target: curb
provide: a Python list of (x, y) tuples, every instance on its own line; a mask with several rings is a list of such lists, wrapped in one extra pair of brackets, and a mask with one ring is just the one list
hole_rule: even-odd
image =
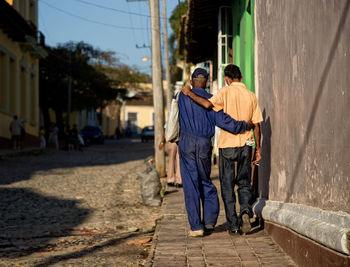
[(253, 206), (254, 213), (266, 220), (288, 228), (327, 247), (334, 250), (342, 253), (346, 255), (350, 255), (350, 215), (344, 212), (337, 212), (324, 210), (300, 204), (290, 203), (286, 203), (263, 199), (258, 199), (256, 203)]
[[(162, 199), (161, 210), (161, 214), (162, 214), (160, 218), (156, 220), (155, 232), (154, 233), (152, 241), (152, 245), (150, 249), (150, 252), (147, 258), (145, 267), (152, 267), (153, 265), (153, 261), (158, 241), (159, 231), (159, 227), (164, 217), (165, 212), (165, 208), (167, 204), (166, 198), (165, 194)], [(166, 189), (166, 183), (165, 185), (165, 191)]]
[(145, 267), (152, 267), (153, 265), (153, 261), (157, 244), (158, 240), (159, 231), (159, 227), (158, 227), (160, 223), (163, 218), (163, 217), (157, 220), (156, 221), (156, 226), (154, 234), (152, 240), (152, 245), (150, 249), (150, 252), (147, 258)]

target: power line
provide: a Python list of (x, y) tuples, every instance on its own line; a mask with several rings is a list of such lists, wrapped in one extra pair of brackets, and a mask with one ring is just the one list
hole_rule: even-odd
[(138, 13), (122, 10), (114, 8), (101, 5), (97, 4), (82, 0), (76, 0), (74, 1), (80, 2), (87, 5), (94, 6), (99, 8), (104, 9), (121, 13), (132, 15), (142, 16), (146, 17), (150, 17), (149, 15), (145, 14)]
[(140, 16), (147, 17), (151, 17), (150, 15), (139, 13), (127, 11), (114, 8), (101, 5), (93, 3), (83, 0), (76, 0), (74, 1), (80, 2), (84, 4), (97, 7), (103, 9), (111, 11), (113, 11), (126, 14)]
[[(133, 28), (132, 33), (134, 41), (134, 43), (136, 43), (136, 39), (134, 27), (130, 12), (128, 12), (128, 15), (131, 27)], [(129, 8), (129, 4), (127, 4), (128, 11), (130, 11)], [(138, 51), (138, 54), (141, 55), (140, 51)]]
[[(7, 17), (8, 20), (12, 22), (12, 23), (16, 25), (17, 29), (24, 35), (28, 34), (24, 31), (24, 30), (18, 23), (17, 21), (13, 20), (13, 18), (3, 10), (0, 9), (0, 14), (1, 12), (3, 16)], [(52, 50), (50, 52), (48, 51), (50, 55), (66, 63), (70, 62), (61, 54), (58, 54), (56, 51)], [(56, 46), (57, 47), (52, 46), (48, 46), (54, 49), (58, 47)], [(115, 53), (117, 54), (121, 54), (123, 53), (117, 52)], [(124, 54), (127, 58), (128, 58), (128, 55)], [(41, 0), (42, 4), (43, 3), (45, 2)], [(46, 25), (44, 25), (46, 29)], [(126, 64), (125, 64), (125, 65), (130, 66)], [(47, 4), (46, 2), (45, 4)], [(123, 64), (125, 63), (121, 63)], [(137, 68), (139, 68), (138, 66)]]
[[(139, 25), (143, 25), (143, 24), (142, 20), (145, 19), (147, 20), (149, 18), (144, 18), (140, 16), (139, 19)], [(145, 39), (146, 41), (145, 34), (145, 33), (146, 32), (142, 31), (142, 38), (144, 43), (146, 42)], [(138, 5), (139, 13), (141, 13), (141, 3), (142, 2), (138, 1)], [(149, 55), (148, 52), (147, 55)], [(129, 9), (129, 4), (128, 7)]]
[(70, 16), (83, 20), (88, 22), (97, 24), (101, 25), (115, 28), (119, 29), (134, 30), (147, 30), (147, 28), (136, 28), (124, 26), (122, 26), (106, 23), (93, 20), (80, 16), (64, 10), (56, 7), (42, 0), (41, 1), (41, 2), (53, 9), (54, 9)]
[[(130, 13), (131, 12), (127, 12), (129, 13), (128, 17), (129, 15), (130, 26), (131, 24), (133, 38), (135, 43), (136, 43), (135, 30), (134, 29), (136, 28), (134, 28)], [(129, 11), (129, 6), (127, 3), (127, 5)]]
[(42, 12), (39, 11), (40, 22), (41, 20), (42, 22), (42, 23), (46, 30), (47, 31), (46, 36), (47, 38), (48, 36), (48, 40), (49, 39), (53, 42), (52, 38), (48, 35), (48, 27), (47, 29), (46, 24), (43, 17)]

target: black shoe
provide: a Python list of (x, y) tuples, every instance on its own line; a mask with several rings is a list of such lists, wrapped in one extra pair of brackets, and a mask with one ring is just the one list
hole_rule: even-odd
[(171, 182), (172, 183), (167, 183), (167, 185), (171, 187), (175, 187), (175, 184)]
[(175, 186), (178, 188), (182, 188), (183, 187), (182, 184), (176, 184)]
[(243, 233), (244, 234), (249, 233), (251, 231), (251, 227), (250, 218), (248, 213), (243, 213), (241, 217), (241, 229)]
[(233, 230), (229, 229), (228, 232), (229, 234), (233, 236), (240, 235), (240, 230), (237, 229)]
[(212, 225), (205, 225), (204, 229), (204, 233), (208, 235), (214, 232), (214, 226)]

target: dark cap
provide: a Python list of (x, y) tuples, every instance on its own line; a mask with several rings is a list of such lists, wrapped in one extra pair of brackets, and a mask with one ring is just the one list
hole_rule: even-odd
[(208, 79), (208, 74), (206, 70), (202, 68), (196, 68), (192, 74), (192, 79), (197, 78), (203, 78)]

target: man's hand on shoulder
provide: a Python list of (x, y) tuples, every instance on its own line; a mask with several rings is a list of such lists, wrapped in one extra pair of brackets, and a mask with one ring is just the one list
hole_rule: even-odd
[(205, 98), (202, 97), (197, 95), (193, 92), (192, 91), (190, 86), (188, 85), (187, 85), (182, 88), (182, 93), (191, 98), (193, 101), (207, 109), (213, 107), (212, 103)]
[(189, 85), (185, 85), (182, 89), (182, 93), (185, 95), (189, 95), (189, 94), (191, 91), (191, 87)]

